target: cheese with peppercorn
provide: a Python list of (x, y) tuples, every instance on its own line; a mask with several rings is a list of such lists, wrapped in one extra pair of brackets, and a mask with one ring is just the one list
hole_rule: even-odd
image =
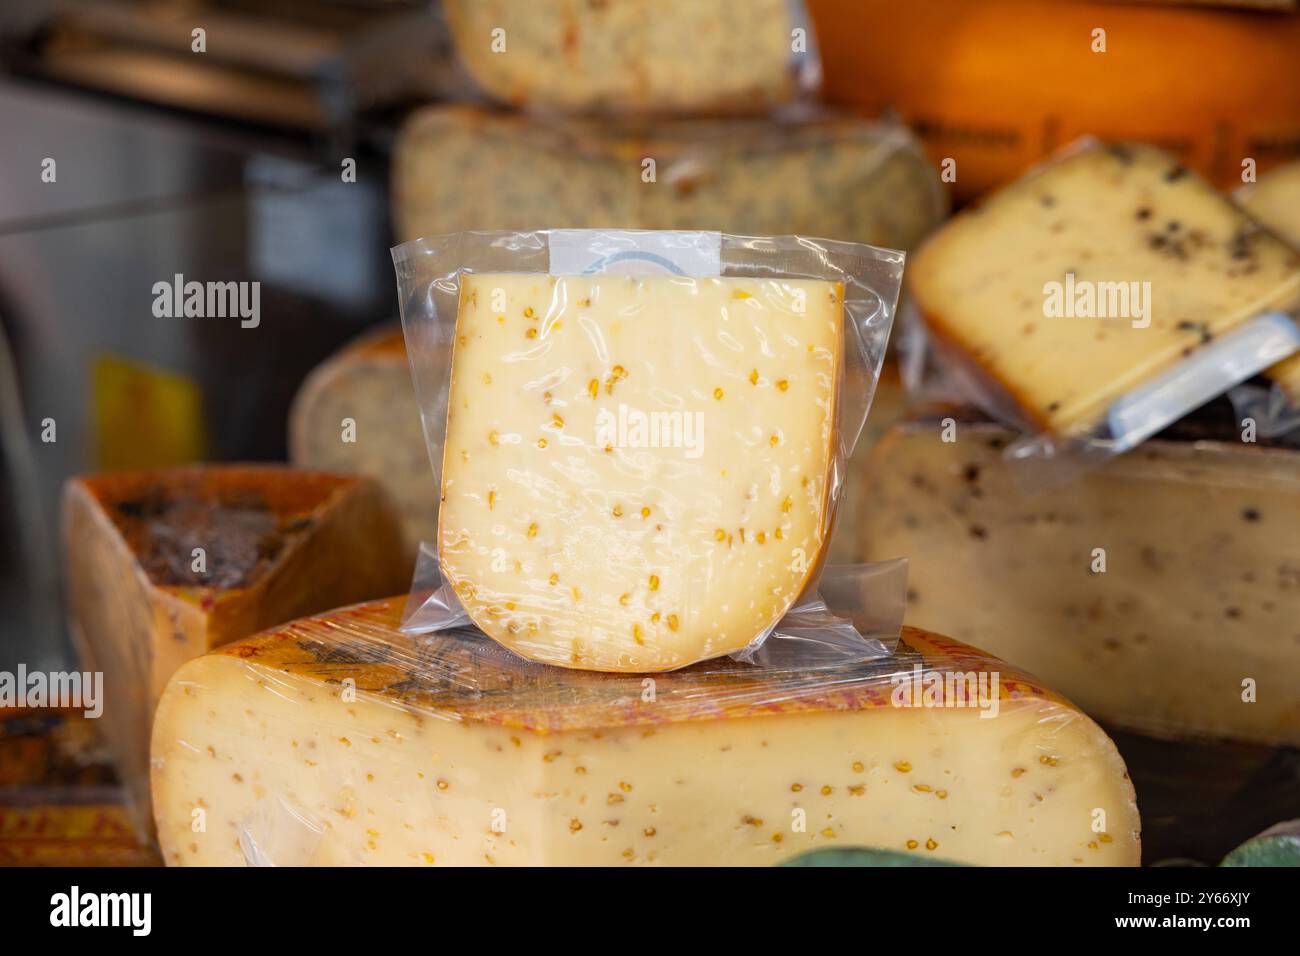
[(177, 666), (217, 646), (302, 615), (400, 590), (409, 584), (409, 567), (393, 505), (370, 479), (297, 471), (278, 466), (220, 466), (141, 472), (108, 473), (72, 479), (64, 491), (63, 532), (72, 633), (89, 670), (103, 672), (103, 727), (124, 782), (138, 800), (147, 800), (149, 726), (159, 695)]
[(847, 493), (863, 499), (857, 527), (841, 526), (837, 534), (858, 539), (864, 560), (909, 556), (908, 624), (943, 630), (1015, 662), (1048, 681), (1106, 724), (1164, 736), (1206, 736), (1273, 745), (1300, 744), (1300, 656), (1300, 452), (1228, 442), (1155, 440), (1066, 484), (1025, 496), (1001, 453), (1015, 434), (996, 425), (955, 422), (955, 441), (946, 441), (939, 421), (901, 425), (885, 435)]
[(392, 599), (298, 621), (194, 660), (177, 672), (159, 706), (153, 737), (153, 791), (161, 849), (168, 865), (764, 865), (828, 846), (872, 846), (937, 859), (992, 865), (1137, 865), (1140, 821), (1124, 763), (1105, 734), (1079, 710), (1007, 664), (938, 635), (905, 628), (896, 657), (813, 672), (767, 670), (727, 660), (654, 676), (571, 671), (520, 661), (474, 632), (408, 635), (398, 629), (404, 599)]
[(992, 393), (1011, 401), (1028, 424), (1058, 435), (1085, 435), (1101, 425), (1112, 403), (1207, 343), (1264, 312), (1300, 304), (1300, 255), (1164, 152), (1146, 146), (1097, 144), (1074, 150), (953, 219), (926, 243), (909, 265), (908, 280), (913, 300), (936, 337), (986, 378)]
[[(1269, 172), (1256, 184), (1244, 189), (1241, 203), (1252, 216), (1296, 247), (1300, 249), (1300, 162), (1295, 162)], [(1300, 357), (1293, 357), (1269, 369), (1268, 374), (1282, 386), (1295, 403), (1300, 403)]]

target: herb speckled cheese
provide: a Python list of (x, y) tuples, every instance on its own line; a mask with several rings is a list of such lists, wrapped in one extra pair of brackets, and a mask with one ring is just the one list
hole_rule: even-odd
[[(953, 219), (927, 242), (908, 267), (912, 297), (931, 330), (987, 375), (994, 388), (1006, 392), (1029, 422), (1059, 435), (1084, 434), (1100, 424), (1113, 401), (1207, 342), (1267, 310), (1300, 304), (1300, 256), (1208, 185), (1164, 153), (1148, 146), (1095, 145), (1067, 154)], [(1149, 283), (1148, 316), (1090, 317), (1045, 315), (1046, 283), (1066, 283), (1069, 274), (1076, 283)]]
[(392, 502), (370, 479), (265, 466), (224, 465), (141, 472), (117, 472), (72, 479), (64, 491), (63, 532), (71, 628), (87, 668), (104, 673), (104, 729), (125, 784), (143, 808), (147, 798), (149, 725), (159, 695), (177, 666), (211, 649), (299, 616), (392, 592), (409, 585), (409, 571)]
[(366, 334), (324, 362), (305, 381), (294, 400), (289, 423), (290, 459), (295, 466), (339, 473), (364, 474), (374, 479), (389, 493), (398, 507), (408, 549), (412, 551), (423, 541), (433, 546), (436, 540), (438, 491), (431, 468), (401, 327), (391, 326)]
[(830, 528), (830, 498), (843, 348), (843, 288), (834, 282), (777, 279), (465, 274), (456, 329), (443, 462), (439, 541), (443, 573), (478, 627), (525, 657), (567, 667), (628, 671), (664, 671), (743, 648), (781, 618), (820, 564)]
[(691, 112), (760, 112), (794, 95), (791, 6), (786, 0), (615, 0), (449, 0), (443, 5), (459, 57), (471, 77), (493, 97), (511, 105), (567, 111), (649, 112), (671, 114)]
[[(1294, 247), (1300, 248), (1300, 162), (1295, 162), (1269, 172), (1255, 184), (1244, 191), (1242, 204), (1252, 216), (1285, 239)], [(1293, 357), (1269, 369), (1268, 375), (1283, 386), (1293, 403), (1300, 404), (1300, 357)]]
[[(942, 442), (939, 423), (919, 422), (890, 430), (848, 492), (864, 499), (858, 528), (841, 525), (839, 535), (859, 537), (864, 560), (910, 557), (908, 623), (945, 630), (1039, 674), (1105, 723), (1163, 736), (1210, 736), (1267, 744), (1300, 745), (1300, 550), (1300, 453), (1228, 443), (1153, 440), (1066, 485), (1025, 496), (1000, 455), (1015, 434), (998, 426), (958, 422), (956, 442)], [(1256, 681), (1256, 701), (1243, 702), (1243, 680)], [(1092, 571), (1096, 548), (1105, 549), (1105, 573)]]
[[(939, 859), (991, 865), (1137, 865), (1140, 821), (1125, 766), (1107, 736), (1077, 709), (1008, 665), (937, 635), (905, 628), (897, 657), (830, 671), (772, 673), (727, 660), (659, 676), (597, 674), (523, 663), (481, 638), (461, 634), (405, 635), (398, 629), (404, 597), (299, 621), (193, 661), (176, 675), (159, 706), (153, 737), (153, 788), (162, 853), (168, 865), (242, 865), (247, 860), (284, 865), (767, 865), (825, 846), (871, 846)], [(955, 706), (962, 693), (948, 676), (999, 673), (996, 710)], [(890, 680), (901, 673), (937, 683), (931, 706), (913, 706)]]
[[(799, 234), (908, 250), (941, 220), (946, 204), (937, 175), (910, 134), (901, 127), (855, 119), (835, 119), (788, 123), (746, 120), (661, 122), (648, 131), (604, 123), (532, 119), (461, 107), (427, 109), (413, 116), (400, 138), (394, 161), (393, 214), (400, 239), (472, 230), (586, 228), (707, 229), (739, 235)], [(645, 182), (647, 158), (654, 160), (654, 182)]]

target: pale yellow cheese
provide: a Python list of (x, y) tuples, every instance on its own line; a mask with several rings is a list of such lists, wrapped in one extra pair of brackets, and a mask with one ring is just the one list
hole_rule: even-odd
[[(1024, 417), (1043, 430), (1070, 435), (1094, 429), (1114, 401), (1206, 343), (1263, 312), (1300, 303), (1300, 256), (1167, 154), (1149, 147), (1096, 145), (1061, 158), (950, 221), (918, 252), (907, 273), (914, 300), (933, 332), (987, 376), (993, 389), (1007, 393)], [(1093, 316), (1044, 314), (1051, 304), (1048, 283), (1094, 292)], [(1125, 309), (1121, 289), (1134, 293)]]
[[(1269, 172), (1254, 185), (1244, 191), (1241, 203), (1255, 218), (1294, 246), (1300, 248), (1300, 162), (1295, 162)], [(1267, 374), (1281, 385), (1294, 402), (1300, 403), (1300, 357), (1293, 357), (1269, 369)]]
[[(168, 865), (740, 865), (766, 865), (824, 846), (871, 846), (934, 858), (989, 865), (1136, 865), (1140, 856), (1138, 811), (1123, 762), (1105, 734), (1083, 714), (1010, 666), (941, 637), (906, 628), (897, 658), (818, 673), (765, 672), (730, 661), (653, 677), (589, 673), (534, 665), (478, 648), (463, 635), (406, 636), (398, 630), (403, 598), (299, 621), (188, 664), (171, 683), (159, 707), (153, 737), (153, 788), (161, 848)], [(946, 687), (925, 707), (894, 691), (893, 676), (999, 673), (996, 708), (958, 707)]]
[(583, 669), (658, 671), (740, 650), (775, 623), (790, 607), (819, 563), (827, 540), (842, 355), (842, 287), (817, 280), (480, 274), (465, 276), (454, 346), (442, 480), (440, 554), (444, 573), (476, 624), (501, 643), (534, 660)]
[(1300, 745), (1300, 530), (1300, 453), (1231, 443), (1151, 441), (1068, 484), (1027, 496), (1000, 455), (1015, 435), (997, 426), (958, 422), (955, 442), (944, 442), (938, 421), (904, 425), (887, 433), (848, 490), (863, 499), (857, 528), (841, 525), (836, 535), (858, 540), (864, 560), (910, 557), (907, 623), (937, 629), (988, 649), (1048, 681), (1106, 724), (1169, 737), (1206, 736), (1273, 745)]

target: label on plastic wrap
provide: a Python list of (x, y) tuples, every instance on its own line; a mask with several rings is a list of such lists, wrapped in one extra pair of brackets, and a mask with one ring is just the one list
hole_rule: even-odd
[(721, 271), (721, 234), (716, 232), (616, 230), (552, 230), (549, 237), (550, 273), (558, 275), (618, 274), (638, 276), (673, 275), (696, 277), (718, 276)]

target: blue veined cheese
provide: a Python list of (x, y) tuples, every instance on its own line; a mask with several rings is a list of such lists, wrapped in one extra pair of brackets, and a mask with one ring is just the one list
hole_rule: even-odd
[[(1112, 402), (1215, 338), (1263, 312), (1300, 303), (1300, 255), (1167, 154), (1147, 146), (1097, 144), (1065, 155), (954, 218), (928, 241), (909, 264), (908, 281), (916, 305), (936, 337), (954, 347), (1014, 401), (1025, 417), (1043, 430), (1063, 435), (1086, 433), (1101, 423)], [(1089, 308), (1076, 309), (1077, 295), (1093, 294)], [(1052, 291), (1064, 291), (1054, 313)]]
[(443, 571), (476, 624), (492, 637), (530, 659), (586, 670), (660, 671), (740, 650), (777, 622), (798, 596), (822, 558), (829, 534), (839, 384), (843, 362), (842, 287), (834, 282), (783, 279), (466, 274), (456, 329), (443, 460), (439, 540)]

